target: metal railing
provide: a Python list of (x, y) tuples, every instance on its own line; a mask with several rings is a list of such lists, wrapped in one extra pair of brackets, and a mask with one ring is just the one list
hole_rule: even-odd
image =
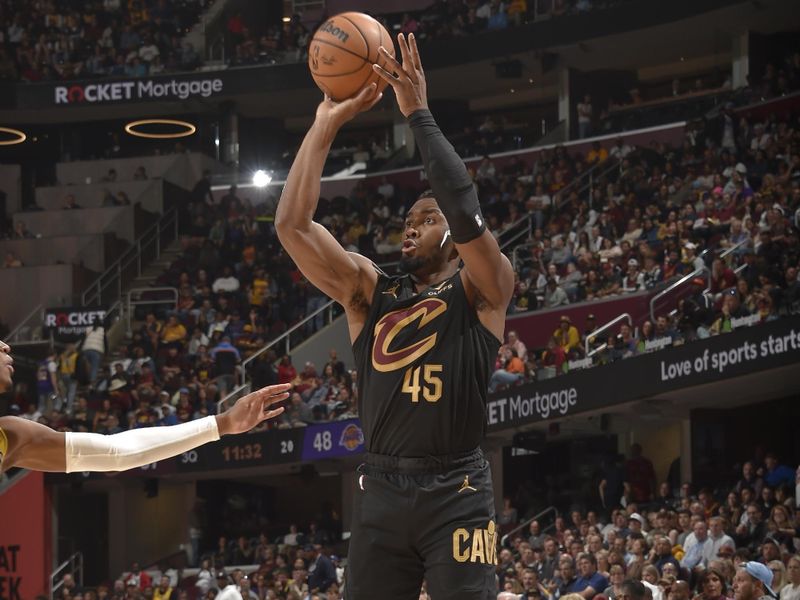
[(501, 546), (505, 547), (507, 542), (511, 536), (524, 529), (530, 525), (530, 523), (552, 512), (554, 515), (553, 523), (547, 527), (542, 529), (543, 532), (555, 527), (555, 521), (558, 517), (559, 513), (555, 506), (549, 506), (532, 517), (519, 525), (504, 535), (502, 537), (500, 542)]
[(600, 347), (594, 350), (590, 351), (590, 344), (596, 339), (598, 334), (612, 327), (621, 321), (626, 320), (631, 328), (633, 327), (633, 321), (631, 315), (628, 313), (622, 313), (610, 321), (595, 330), (586, 336), (585, 343), (585, 349), (586, 357), (589, 358), (602, 349)]
[(655, 313), (655, 305), (658, 300), (674, 290), (684, 285), (696, 277), (702, 274), (707, 274), (707, 284), (706, 291), (708, 291), (710, 284), (710, 270), (706, 267), (701, 267), (686, 275), (673, 283), (653, 296), (650, 300), (649, 307), (649, 312), (651, 321), (655, 322), (656, 318)]
[[(142, 257), (144, 252), (154, 251), (154, 259), (160, 258), (162, 247), (162, 236), (165, 232), (172, 231), (174, 235), (166, 244), (178, 239), (178, 213), (176, 208), (172, 208), (162, 215), (159, 220), (146, 230), (121, 257), (106, 269), (83, 293), (81, 297), (82, 306), (98, 305), (118, 300), (122, 298), (123, 279), (126, 275), (134, 278), (142, 275)], [(104, 298), (103, 294), (105, 290), (114, 287), (116, 293), (109, 298)], [(135, 267), (132, 277), (128, 271)]]
[(521, 238), (528, 239), (532, 238), (533, 226), (533, 215), (528, 213), (510, 225), (500, 233), (497, 240), (501, 251), (505, 250), (515, 242)]
[[(141, 305), (168, 304), (172, 304), (176, 310), (177, 308), (179, 293), (176, 287), (151, 287), (146, 288), (133, 288), (128, 290), (125, 301), (126, 325), (126, 331), (129, 338), (132, 334), (132, 320), (134, 311), (133, 307)], [(133, 300), (134, 294), (166, 292), (165, 291), (171, 292), (171, 298), (142, 300), (140, 295), (138, 300)]]
[(744, 239), (721, 252), (718, 258), (724, 259), (731, 254), (744, 245), (752, 241), (748, 239)]
[(291, 350), (291, 334), (306, 326), (310, 322), (327, 313), (327, 325), (333, 321), (333, 307), (337, 302), (334, 300), (330, 300), (322, 306), (308, 315), (283, 333), (269, 342), (264, 346), (253, 354), (246, 358), (238, 367), (239, 377), (239, 381), (237, 386), (217, 403), (217, 407), (218, 411), (232, 399), (240, 397), (244, 388), (250, 385), (247, 379), (247, 372), (248, 366), (260, 356), (268, 350), (273, 348), (282, 342), (284, 343), (285, 354), (290, 354)]
[[(18, 345), (23, 343), (42, 339), (42, 327), (44, 323), (44, 308), (43, 304), (39, 304), (9, 333), (5, 340), (10, 345)], [(37, 327), (39, 327), (38, 339), (34, 332)]]
[(519, 272), (519, 268), (523, 265), (520, 264), (522, 260), (519, 256), (518, 251), (529, 249), (535, 246), (539, 242), (533, 241), (516, 245), (512, 252), (511, 262), (515, 272)]
[(66, 574), (72, 574), (75, 579), (76, 583), (79, 588), (83, 588), (83, 556), (81, 552), (76, 552), (57, 567), (50, 576), (50, 582), (51, 598), (55, 600), (61, 596), (57, 593), (63, 585), (63, 576)]
[[(570, 194), (574, 191), (579, 196), (588, 189), (590, 192), (590, 201), (592, 188), (593, 190), (595, 175), (598, 179), (603, 177), (615, 169), (620, 167), (621, 163), (619, 159), (609, 157), (608, 159), (600, 163), (594, 165), (555, 194), (553, 200), (553, 206), (555, 210), (560, 210), (567, 200)], [(605, 167), (601, 172), (596, 173), (601, 167)]]
[[(246, 359), (239, 365), (238, 370), (239, 377), (237, 386), (217, 402), (218, 413), (233, 400), (237, 399), (250, 391), (250, 384), (247, 377), (248, 366), (265, 352), (282, 342), (285, 344), (285, 354), (291, 354), (291, 334), (300, 329), (323, 314), (327, 313), (326, 325), (333, 321), (333, 307), (337, 302), (330, 299), (326, 304), (308, 315), (285, 332), (268, 343)], [(532, 233), (532, 215), (527, 214), (516, 221), (500, 234), (498, 241), (501, 251), (507, 248), (513, 243), (523, 237), (527, 239)], [(378, 265), (383, 269), (398, 265), (397, 261)], [(502, 238), (508, 236), (507, 240)]]

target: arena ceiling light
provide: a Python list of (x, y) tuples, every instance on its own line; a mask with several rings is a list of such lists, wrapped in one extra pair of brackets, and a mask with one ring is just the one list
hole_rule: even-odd
[(263, 170), (259, 169), (253, 175), (252, 180), (252, 184), (257, 187), (262, 188), (267, 186), (271, 182), (272, 178), (270, 174)]
[[(127, 133), (134, 136), (151, 139), (171, 139), (185, 137), (193, 135), (197, 129), (195, 125), (186, 121), (180, 120), (155, 118), (157, 119), (145, 119), (133, 121), (126, 124), (124, 128)], [(163, 131), (147, 131), (142, 129), (150, 126), (183, 128), (177, 131), (161, 132)]]
[(28, 136), (22, 131), (14, 128), (4, 127), (0, 127), (0, 134), (7, 134), (15, 137), (8, 139), (0, 139), (0, 146), (16, 145), (25, 142)]

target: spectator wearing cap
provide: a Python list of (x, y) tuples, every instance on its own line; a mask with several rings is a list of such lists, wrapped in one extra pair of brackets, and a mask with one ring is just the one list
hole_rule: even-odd
[(637, 512), (634, 512), (629, 515), (628, 520), (628, 533), (638, 535), (644, 535), (644, 531), (645, 519), (642, 515)]
[(238, 586), (228, 576), (224, 570), (220, 570), (216, 576), (216, 586), (219, 591), (214, 600), (243, 600)]
[(704, 268), (705, 264), (702, 259), (697, 255), (696, 251), (698, 247), (694, 242), (686, 242), (683, 247), (684, 249), (682, 263), (686, 265), (689, 271), (696, 271)]
[(175, 408), (169, 403), (169, 395), (166, 391), (159, 394), (160, 407), (159, 407), (161, 416), (158, 422), (159, 425), (166, 426), (178, 424), (178, 419)]
[(555, 331), (553, 335), (560, 347), (568, 354), (574, 350), (580, 350), (580, 335), (577, 329), (572, 323), (570, 317), (566, 315), (561, 315), (559, 326)]
[[(585, 319), (584, 326), (584, 330), (583, 337), (586, 338), (597, 329), (596, 321), (596, 317), (593, 313), (589, 313)], [(592, 343), (590, 341), (590, 346)]]
[(750, 315), (750, 313), (742, 303), (737, 288), (732, 288), (725, 291), (722, 297), (722, 305), (720, 313), (712, 324), (709, 330), (711, 334), (730, 333), (733, 329), (733, 320), (739, 318)]
[(771, 586), (773, 579), (773, 574), (766, 565), (753, 561), (749, 561), (739, 566), (733, 581), (734, 600), (745, 600), (776, 599), (778, 596), (773, 590)]
[(767, 536), (761, 545), (760, 550), (760, 556), (757, 561), (767, 565), (772, 561), (779, 560), (781, 557), (781, 550), (779, 542), (773, 536)]
[[(239, 582), (239, 589), (242, 600), (259, 600), (259, 596), (253, 588), (252, 590), (252, 580), (247, 575), (243, 575)], [(288, 585), (288, 575), (284, 569), (281, 569), (278, 573), (276, 584), (277, 587), (283, 579), (285, 584)], [(287, 590), (287, 587), (283, 588)]]
[(627, 270), (622, 282), (622, 291), (625, 293), (633, 293), (645, 289), (645, 276), (639, 269), (639, 264), (638, 260), (634, 258), (630, 258), (627, 263)]

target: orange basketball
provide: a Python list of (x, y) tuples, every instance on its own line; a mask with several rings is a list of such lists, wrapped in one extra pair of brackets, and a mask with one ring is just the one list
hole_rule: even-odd
[(317, 29), (309, 46), (309, 66), (313, 79), (321, 90), (335, 101), (339, 101), (352, 97), (369, 84), (376, 82), (380, 92), (388, 84), (373, 71), (372, 65), (376, 63), (385, 67), (385, 60), (378, 54), (378, 48), (383, 45), (394, 57), (394, 47), (388, 31), (375, 19), (365, 14), (357, 12), (346, 12), (331, 17)]

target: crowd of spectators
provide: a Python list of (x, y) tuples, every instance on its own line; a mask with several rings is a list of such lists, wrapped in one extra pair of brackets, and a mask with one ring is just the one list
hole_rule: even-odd
[[(629, 459), (608, 466), (601, 476), (597, 493), (590, 497), (573, 496), (563, 511), (548, 522), (530, 519), (533, 508), (523, 509), (527, 501), (507, 499), (498, 516), (496, 583), (498, 600), (621, 600), (626, 596), (638, 600), (758, 600), (763, 597), (784, 600), (800, 599), (800, 525), (796, 514), (800, 504), (792, 489), (800, 483), (800, 470), (782, 463), (774, 453), (761, 453), (740, 465), (726, 486), (715, 489), (684, 483), (675, 487), (665, 481), (658, 483), (653, 466), (635, 443)], [(113, 583), (82, 591), (71, 576), (66, 576), (60, 597), (66, 600), (225, 600), (235, 587), (244, 599), (339, 600), (347, 583), (346, 561), (338, 557), (346, 550), (335, 527), (321, 527), (313, 520), (303, 531), (293, 524), (282, 534), (271, 538), (266, 535), (221, 537), (201, 555), (198, 568), (187, 570), (164, 568), (144, 570), (137, 562)], [(429, 600), (424, 585), (419, 597)]]
[[(110, 354), (102, 325), (93, 328), (84, 338), (45, 358), (38, 366), (36, 389), (28, 391), (24, 383), (19, 383), (12, 409), (22, 416), (60, 429), (114, 433), (127, 428), (174, 424), (216, 413), (218, 402), (240, 383), (239, 364), (303, 317), (323, 307), (328, 300), (305, 279), (279, 247), (270, 221), (263, 221), (233, 187), (217, 202), (213, 201), (207, 172), (184, 209), (191, 224), (183, 236), (181, 256), (158, 278), (157, 284), (174, 287), (178, 293), (177, 305), (171, 311), (158, 304), (143, 308), (127, 341)], [(293, 396), (280, 420), (260, 427), (293, 427), (315, 422), (350, 418), (356, 415), (355, 371), (348, 371), (333, 349), (325, 365), (293, 365), (289, 355), (279, 357), (272, 350), (262, 353), (247, 369), (255, 388), (275, 383), (294, 382)], [(302, 340), (324, 324), (322, 312), (295, 333)], [(159, 300), (156, 292), (139, 300)]]
[[(506, 29), (544, 18), (550, 18), (581, 14), (622, 4), (628, 0), (549, 0), (545, 1), (511, 0), (435, 0), (424, 10), (393, 14), (380, 14), (374, 16), (391, 32), (408, 34), (413, 33), (419, 39), (447, 39)], [(226, 28), (226, 42), (231, 51), (231, 63), (235, 65), (305, 61), (311, 37), (319, 25), (328, 19), (327, 13), (315, 24), (304, 22), (301, 15), (296, 14), (279, 24), (270, 24), (260, 30), (249, 26), (242, 14), (237, 12), (229, 17)]]
[[(797, 519), (800, 497), (795, 497), (794, 486), (800, 483), (800, 470), (781, 463), (775, 454), (767, 453), (745, 462), (727, 487), (714, 490), (686, 483), (674, 488), (667, 482), (657, 483), (652, 464), (635, 444), (629, 460), (612, 465), (604, 474), (594, 501), (579, 494), (571, 498), (568, 514), (557, 517), (551, 525), (519, 518), (514, 503), (508, 499), (498, 518), (501, 532), (512, 532), (497, 555), (500, 589), (510, 594), (507, 598), (557, 600), (576, 593), (575, 600), (616, 600), (630, 594), (623, 581), (639, 581), (645, 588), (644, 593), (654, 600), (749, 600), (770, 595), (766, 587), (755, 597), (747, 586), (764, 575), (776, 598), (791, 600), (800, 597), (800, 524)], [(526, 527), (514, 532), (519, 522)]]
[(0, 8), (0, 79), (35, 81), (116, 76), (141, 77), (168, 71), (191, 70), (202, 64), (202, 58), (191, 44), (182, 40), (185, 34), (211, 2), (206, 0), (185, 0), (178, 2), (163, 0), (96, 0), (89, 3), (75, 0), (51, 0), (35, 3), (18, 0), (2, 0)]
[[(669, 345), (728, 332), (736, 327), (769, 320), (800, 310), (800, 236), (800, 135), (796, 116), (779, 118), (774, 114), (760, 122), (727, 111), (701, 129), (690, 128), (683, 148), (630, 148), (620, 138), (609, 151), (596, 142), (587, 157), (571, 158), (564, 152), (543, 153), (530, 174), (535, 190), (532, 196), (519, 171), (499, 174), (487, 157), (476, 173), (489, 205), (499, 209), (487, 219), (498, 235), (526, 210), (537, 222), (531, 242), (515, 251), (518, 280), (509, 315), (541, 307), (554, 309), (574, 303), (657, 289), (678, 276), (691, 276), (689, 295), (642, 324), (638, 332), (625, 323), (602, 339), (589, 339), (595, 362), (610, 362)], [(598, 326), (591, 315), (586, 323), (572, 323), (565, 315), (553, 323), (554, 334), (544, 353), (515, 354), (509, 344), (501, 348), (496, 381), (510, 381), (509, 366), (517, 379), (548, 377), (566, 370), (570, 360), (585, 358), (586, 336)], [(619, 160), (618, 178), (602, 181), (583, 199), (576, 192), (559, 193), (569, 179), (592, 163)]]
[[(775, 318), (800, 308), (798, 213), (800, 209), (800, 154), (797, 116), (771, 114), (761, 121), (725, 111), (715, 121), (687, 127), (685, 143), (678, 149), (659, 144), (635, 149), (619, 138), (608, 148), (596, 142), (585, 155), (570, 154), (564, 147), (541, 151), (532, 163), (516, 158), (499, 168), (487, 156), (473, 172), (489, 228), (499, 237), (526, 215), (532, 221), (532, 238), (512, 252), (518, 278), (508, 315), (654, 290), (682, 276), (691, 276), (690, 293), (637, 327), (624, 324), (589, 343), (593, 364), (603, 364)], [(240, 383), (237, 368), (241, 361), (328, 301), (307, 281), (278, 244), (270, 216), (274, 202), (251, 203), (234, 187), (215, 200), (208, 172), (195, 186), (185, 210), (187, 228), (180, 257), (156, 282), (178, 289), (177, 310), (136, 314), (137, 325), (130, 340), (113, 357), (68, 349), (60, 356), (51, 356), (41, 364), (36, 402), (18, 401), (21, 411), (56, 426), (112, 432), (120, 428), (175, 422), (214, 413), (218, 400)], [(317, 217), (347, 249), (365, 254), (381, 265), (395, 260), (403, 239), (403, 212), (420, 190), (403, 188), (383, 179), (374, 189), (360, 181), (348, 196), (321, 200)], [(264, 351), (248, 370), (255, 386), (294, 380), (297, 387), (281, 427), (354, 416), (356, 397), (353, 378), (334, 357), (329, 365), (290, 365), (291, 358)], [(500, 351), (490, 389), (561, 374), (586, 356), (586, 338), (601, 322), (575, 323), (555, 313), (552, 337), (544, 348), (525, 348), (525, 340), (510, 340)], [(595, 164), (608, 173), (583, 195), (568, 185)], [(323, 313), (295, 332), (298, 341), (323, 325)], [(108, 409), (116, 413), (109, 426), (103, 426)]]
[[(141, 77), (160, 73), (196, 69), (204, 60), (184, 36), (210, 4), (211, 0), (185, 0), (176, 3), (163, 0), (98, 0), (88, 3), (71, 0), (50, 0), (44, 3), (26, 3), (19, 0), (4, 0), (0, 5), (0, 79), (29, 81), (58, 80), (111, 76)], [(419, 37), (443, 38), (467, 35), (519, 25), (536, 18), (566, 16), (618, 4), (623, 0), (553, 0), (549, 2), (528, 2), (524, 0), (442, 0), (421, 11), (380, 17), (390, 31), (414, 32)], [(225, 21), (225, 37), (230, 65), (305, 61), (313, 27), (303, 23), (300, 15), (295, 15), (282, 23), (256, 27), (238, 12), (234, 12)]]

